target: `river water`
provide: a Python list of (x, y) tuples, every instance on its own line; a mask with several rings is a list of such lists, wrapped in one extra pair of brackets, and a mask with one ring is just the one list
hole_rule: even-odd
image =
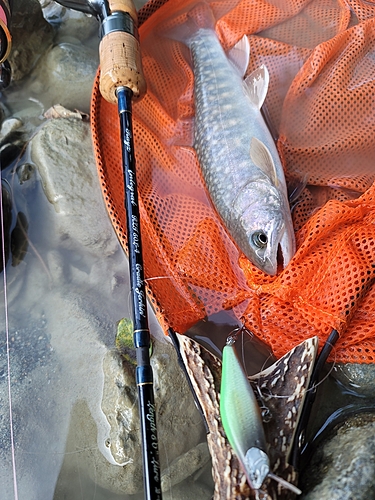
[[(84, 113), (89, 113), (92, 84), (98, 64), (98, 25), (95, 19), (68, 12), (53, 2), (43, 2), (44, 13), (53, 29), (49, 37), (47, 26), (27, 23), (28, 5), (34, 12), (36, 3), (15, 2), (14, 12), (25, 19), (21, 40), (14, 39), (14, 52), (36, 34), (45, 39), (28, 74), (12, 83), (1, 95), (3, 119), (13, 131), (3, 141), (1, 159), (4, 213), (11, 221), (3, 240), (11, 248), (1, 284), (0, 399), (0, 499), (5, 500), (70, 500), (143, 498), (141, 455), (133, 388), (128, 389), (133, 372), (129, 369), (129, 379), (121, 379), (123, 370), (115, 351), (116, 325), (121, 318), (130, 317), (128, 263), (107, 216), (95, 169), (88, 124)], [(174, 417), (167, 412), (165, 423), (160, 428), (162, 467), (205, 439), (204, 427), (188, 389), (184, 386), (182, 401), (184, 412), (174, 403)], [(164, 394), (163, 370), (174, 362), (173, 348), (166, 343), (155, 316), (149, 309), (149, 320), (152, 336), (162, 339), (154, 348), (155, 389)], [(56, 140), (52, 128), (38, 136), (38, 132), (48, 121), (44, 113), (55, 104), (81, 111), (83, 119), (61, 131), (63, 146)], [(119, 421), (119, 427), (129, 421), (135, 435), (129, 433), (129, 457), (114, 456), (118, 428), (111, 418)], [(209, 463), (203, 475), (201, 498), (210, 498), (212, 493)], [(174, 498), (186, 498), (173, 487), (170, 494)], [(17, 151), (4, 149), (8, 143), (18, 147)], [(175, 433), (181, 433), (179, 425), (184, 429), (178, 444)], [(183, 386), (179, 374), (170, 376)], [(185, 421), (179, 424), (180, 413), (185, 413)], [(17, 219), (23, 220), (22, 227), (17, 226)], [(111, 393), (112, 384), (120, 389)], [(127, 396), (131, 403), (123, 403)]]

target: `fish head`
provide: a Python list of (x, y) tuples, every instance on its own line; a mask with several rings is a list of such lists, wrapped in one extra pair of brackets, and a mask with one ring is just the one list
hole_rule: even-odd
[(249, 482), (251, 487), (255, 490), (260, 489), (265, 479), (269, 473), (270, 469), (269, 457), (264, 451), (259, 448), (255, 447), (251, 447), (246, 453), (245, 458), (245, 464), (246, 476)]
[(237, 240), (241, 249), (251, 262), (264, 272), (270, 275), (276, 275), (279, 267), (285, 268), (295, 253), (295, 240), (294, 231), (287, 199), (280, 190), (267, 180), (254, 181), (246, 188), (245, 199), (242, 194), (242, 207), (247, 207), (239, 212), (240, 216), (238, 221), (241, 233)]

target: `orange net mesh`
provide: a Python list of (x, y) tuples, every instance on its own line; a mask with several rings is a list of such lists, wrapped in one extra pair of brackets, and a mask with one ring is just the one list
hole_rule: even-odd
[[(248, 74), (263, 63), (270, 72), (270, 86), (264, 109), (270, 129), (275, 136), (288, 181), (301, 180), (307, 184), (292, 211), (298, 250), (286, 270), (273, 277), (267, 276), (252, 265), (239, 251), (210, 203), (192, 146), (194, 109), (193, 78), (189, 49), (183, 44), (163, 36), (163, 26), (177, 26), (185, 21), (187, 13), (197, 4), (197, 0), (160, 0), (148, 3), (140, 13), (140, 32), (144, 69), (148, 87), (147, 96), (133, 107), (134, 132), (145, 266), (149, 295), (162, 325), (182, 333), (199, 320), (223, 309), (229, 309), (251, 330), (280, 356), (307, 337), (318, 335), (323, 342), (334, 327), (341, 333), (335, 355), (339, 362), (375, 362), (375, 292), (372, 286), (375, 274), (375, 187), (375, 2), (356, 0), (273, 0), (219, 0), (208, 2), (217, 20), (216, 31), (224, 48), (229, 49), (246, 33), (250, 39), (251, 57)], [(92, 102), (92, 127), (99, 174), (109, 214), (122, 245), (126, 248), (124, 196), (117, 108), (101, 99), (96, 80)]]

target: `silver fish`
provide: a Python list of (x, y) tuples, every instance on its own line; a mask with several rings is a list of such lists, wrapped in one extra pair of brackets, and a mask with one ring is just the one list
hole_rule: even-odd
[(191, 49), (195, 79), (195, 135), (194, 146), (211, 199), (237, 245), (250, 261), (267, 274), (276, 275), (279, 257), (283, 268), (288, 264), (295, 252), (295, 241), (284, 174), (274, 141), (262, 117), (260, 110), (268, 90), (269, 75), (266, 66), (261, 66), (245, 79), (243, 77), (248, 66), (250, 51), (248, 39), (245, 35), (226, 56), (214, 29), (196, 27), (195, 31), (183, 40)]

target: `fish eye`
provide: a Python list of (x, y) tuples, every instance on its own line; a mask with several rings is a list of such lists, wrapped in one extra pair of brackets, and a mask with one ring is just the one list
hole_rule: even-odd
[(252, 238), (252, 240), (255, 246), (256, 246), (259, 248), (264, 248), (267, 246), (268, 240), (267, 235), (260, 231), (253, 233)]

